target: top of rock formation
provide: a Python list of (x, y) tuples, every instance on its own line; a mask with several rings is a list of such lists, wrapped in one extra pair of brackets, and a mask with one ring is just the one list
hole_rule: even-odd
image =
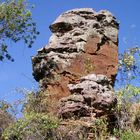
[[(95, 12), (93, 9), (89, 8), (83, 8), (79, 9), (74, 9), (66, 12), (60, 15), (56, 20), (50, 27), (51, 31), (60, 35), (59, 33), (65, 33), (69, 31), (72, 31), (70, 32), (72, 36), (76, 36), (76, 33), (80, 35), (85, 34), (85, 29), (87, 32), (87, 36), (83, 39), (87, 40), (87, 37), (94, 35), (95, 36), (96, 34), (99, 35), (103, 34), (109, 39), (116, 43), (117, 43), (118, 39), (117, 35), (118, 27), (119, 27), (114, 16), (108, 11), (104, 10), (98, 11), (100, 12)], [(79, 29), (82, 29), (82, 31), (77, 30)], [(74, 32), (73, 30), (74, 28)]]
[[(82, 8), (80, 9), (76, 9), (70, 10), (60, 15), (50, 26), (50, 30), (51, 30), (53, 34), (50, 39), (49, 42), (49, 43), (45, 48), (49, 51), (48, 47), (57, 47), (59, 48), (68, 44), (70, 45), (71, 44), (82, 42), (84, 45), (84, 42), (86, 42), (90, 36), (96, 36), (100, 37), (100, 42), (103, 43), (102, 41), (105, 39), (107, 39), (113, 41), (114, 43), (118, 43), (118, 31), (119, 25), (116, 20), (116, 19), (109, 11), (103, 10), (96, 12), (93, 9), (89, 8)], [(74, 47), (79, 47), (79, 50), (83, 50), (82, 45), (80, 47), (79, 44), (75, 44), (76, 46)], [(43, 48), (39, 50), (40, 53), (42, 50), (43, 49), (44, 51), (44, 48)], [(57, 41), (57, 44), (53, 44), (56, 43)], [(61, 37), (61, 41), (60, 39)]]
[[(115, 46), (116, 48), (118, 44), (118, 31), (119, 25), (116, 20), (116, 19), (109, 11), (103, 10), (96, 12), (93, 9), (89, 8), (82, 8), (80, 9), (76, 9), (70, 10), (62, 14), (50, 25), (50, 29), (53, 33), (49, 40), (49, 43), (45, 47), (38, 50), (38, 58), (41, 58), (45, 56), (49, 57), (49, 60), (52, 60), (56, 63), (61, 63), (61, 68), (63, 69), (66, 67), (71, 65), (70, 61), (78, 55), (82, 53), (94, 54), (96, 55), (98, 51), (102, 50), (103, 51), (102, 55), (106, 55), (103, 53), (107, 53), (108, 57), (110, 56), (113, 61), (117, 58), (116, 53), (114, 53)], [(107, 43), (112, 43), (112, 44), (110, 48), (110, 52), (106, 51), (107, 47), (102, 48), (100, 47)], [(37, 72), (34, 72), (34, 76), (37, 81), (38, 81), (43, 78), (42, 77), (40, 73), (38, 76)], [(99, 69), (103, 69), (97, 67), (98, 74), (106, 74), (101, 71), (101, 73)], [(112, 64), (111, 65), (109, 61), (105, 62), (108, 63), (111, 68)], [(110, 76), (115, 74), (111, 74), (107, 77), (111, 78), (112, 77)], [(95, 61), (96, 63), (96, 57), (95, 59), (94, 57)], [(34, 60), (33, 58), (33, 64), (34, 62), (35, 58)], [(45, 63), (44, 61), (41, 63)]]

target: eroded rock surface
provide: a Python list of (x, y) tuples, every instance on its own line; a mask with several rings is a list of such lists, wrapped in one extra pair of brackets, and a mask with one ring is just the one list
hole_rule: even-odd
[(75, 84), (70, 84), (68, 85), (69, 89), (70, 90), (72, 95), (69, 96), (61, 99), (61, 103), (60, 110), (59, 114), (62, 115), (63, 118), (68, 118), (76, 116), (77, 117), (87, 117), (92, 115), (96, 117), (97, 116), (106, 115), (104, 114), (109, 114), (112, 108), (116, 105), (117, 101), (115, 94), (110, 83), (111, 82), (106, 76), (102, 75), (100, 75), (90, 74), (80, 79), (79, 83)]
[(96, 13), (93, 9), (87, 8), (83, 8), (79, 9), (74, 9), (66, 12), (62, 14), (50, 25), (50, 29), (52, 32), (52, 36), (50, 37), (48, 45), (38, 50), (38, 54), (32, 58), (33, 68), (33, 73), (34, 77), (39, 83), (42, 91), (47, 91), (51, 97), (50, 98), (55, 102), (53, 110), (57, 110), (58, 104), (60, 102), (60, 106), (58, 111), (60, 116), (67, 118), (72, 116), (72, 114), (76, 114), (78, 116), (89, 116), (91, 112), (98, 116), (105, 113), (110, 110), (116, 103), (116, 99), (114, 95), (113, 88), (114, 83), (117, 72), (118, 62), (118, 30), (119, 26), (114, 16), (109, 12), (105, 10), (100, 11)]

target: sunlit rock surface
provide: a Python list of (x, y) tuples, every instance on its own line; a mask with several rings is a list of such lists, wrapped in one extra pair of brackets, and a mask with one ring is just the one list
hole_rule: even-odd
[(33, 75), (35, 79), (39, 82), (41, 91), (47, 91), (49, 94), (48, 98), (50, 98), (53, 102), (53, 108), (50, 110), (59, 114), (63, 118), (70, 118), (74, 116), (81, 117), (90, 116), (92, 113), (96, 116), (101, 116), (107, 113), (116, 105), (117, 101), (113, 91), (113, 87), (117, 73), (118, 63), (118, 32), (119, 26), (114, 16), (108, 11), (104, 10), (96, 12), (92, 9), (88, 8), (82, 8), (80, 9), (75, 9), (65, 12), (58, 17), (50, 26), (50, 30), (52, 31), (52, 36), (50, 37), (48, 45), (38, 50), (38, 54), (32, 58), (33, 70)]

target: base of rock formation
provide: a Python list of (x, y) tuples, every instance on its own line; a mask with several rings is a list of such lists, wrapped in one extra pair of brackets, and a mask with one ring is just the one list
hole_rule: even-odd
[(94, 116), (98, 117), (103, 115), (110, 114), (111, 109), (116, 106), (117, 100), (115, 94), (112, 88), (111, 82), (112, 81), (107, 78), (107, 76), (102, 75), (90, 74), (86, 76), (81, 78), (76, 84), (69, 84), (68, 86), (71, 93), (69, 96), (61, 99), (60, 108), (60, 109), (59, 113), (62, 118), (70, 118), (76, 116), (77, 118), (80, 117), (90, 117), (91, 115)]

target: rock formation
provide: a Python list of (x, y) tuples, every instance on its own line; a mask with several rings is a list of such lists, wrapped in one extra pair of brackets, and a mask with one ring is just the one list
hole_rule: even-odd
[(86, 76), (81, 78), (78, 84), (69, 84), (68, 86), (70, 91), (72, 95), (69, 96), (61, 99), (60, 116), (61, 114), (63, 118), (69, 118), (74, 116), (78, 117), (82, 117), (89, 116), (93, 115), (97, 117), (98, 116), (104, 115), (109, 113), (110, 110), (116, 105), (117, 101), (115, 97), (114, 93), (111, 86), (110, 81), (107, 77), (103, 75), (90, 74)]
[(105, 10), (100, 11), (96, 13), (93, 9), (87, 8), (81, 8), (68, 11), (60, 15), (52, 25), (50, 25), (50, 29), (52, 32), (52, 36), (50, 37), (48, 45), (38, 50), (38, 54), (32, 58), (33, 68), (33, 75), (35, 79), (39, 82), (40, 86), (40, 90), (49, 93), (49, 99), (53, 100), (53, 111), (63, 118), (70, 118), (74, 116), (79, 118), (82, 117), (90, 117), (92, 113), (92, 115), (97, 116), (101, 116), (105, 114), (110, 112), (112, 108), (116, 105), (117, 101), (113, 91), (113, 87), (115, 79), (117, 73), (118, 61), (118, 30), (119, 26), (114, 16), (109, 12)]

